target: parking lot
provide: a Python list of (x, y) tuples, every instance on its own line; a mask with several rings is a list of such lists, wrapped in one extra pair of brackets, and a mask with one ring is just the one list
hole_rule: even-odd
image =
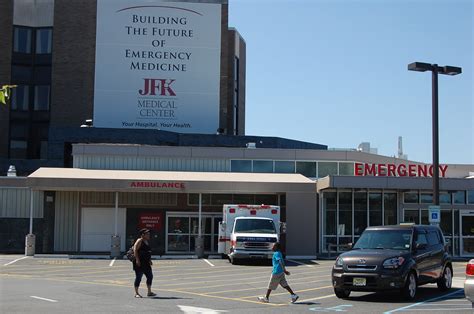
[[(153, 266), (154, 276), (153, 289), (159, 296), (152, 298), (134, 299), (133, 286), (134, 275), (128, 260), (106, 260), (51, 258), (25, 258), (8, 255), (0, 257), (0, 290), (0, 313), (65, 313), (81, 313), (85, 312), (108, 313), (156, 312), (163, 313), (220, 313), (224, 312), (241, 313), (302, 313), (321, 312), (325, 313), (338, 312), (361, 313), (421, 313), (454, 311), (458, 313), (472, 313), (471, 305), (464, 297), (461, 287), (466, 263), (456, 263), (454, 269), (455, 276), (453, 289), (445, 293), (440, 293), (434, 284), (419, 288), (417, 300), (410, 303), (400, 300), (397, 293), (376, 294), (372, 293), (352, 293), (348, 300), (337, 299), (333, 293), (330, 277), (330, 272), (334, 261), (286, 261), (291, 274), (288, 279), (290, 285), (301, 297), (295, 304), (291, 304), (288, 293), (280, 287), (272, 293), (269, 304), (260, 303), (256, 298), (265, 292), (272, 266), (253, 263), (249, 265), (232, 265), (225, 260), (216, 259), (202, 260), (155, 260)], [(145, 295), (145, 284), (142, 280), (142, 291)]]

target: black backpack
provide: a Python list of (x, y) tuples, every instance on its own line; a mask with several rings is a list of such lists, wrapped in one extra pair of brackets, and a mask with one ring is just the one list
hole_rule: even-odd
[(133, 244), (127, 252), (126, 251), (126, 256), (129, 261), (133, 262), (135, 261), (134, 250), (134, 246)]

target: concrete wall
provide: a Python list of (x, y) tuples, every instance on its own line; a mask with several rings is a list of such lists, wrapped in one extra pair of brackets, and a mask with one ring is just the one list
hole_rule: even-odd
[(238, 135), (245, 135), (246, 107), (246, 43), (240, 35), (235, 38), (236, 45), (238, 46), (238, 54), (240, 62), (239, 73), (239, 96), (238, 100), (239, 106), (238, 112), (239, 116), (238, 127)]
[[(238, 91), (238, 119), (236, 128), (237, 130), (237, 135), (245, 135), (245, 99), (246, 87), (245, 83), (246, 79), (246, 46), (245, 42), (236, 29), (230, 28), (228, 31), (228, 57), (227, 61), (228, 65), (228, 74), (225, 87), (228, 91), (228, 102), (225, 111), (227, 116), (226, 121), (227, 134), (233, 134), (234, 124), (234, 94), (237, 87)], [(239, 68), (236, 70), (235, 62), (236, 57), (239, 61)], [(237, 85), (234, 79), (236, 74), (238, 70), (238, 81)]]
[(289, 256), (300, 256), (315, 257), (317, 252), (318, 244), (318, 222), (317, 201), (317, 197), (316, 193), (294, 193), (286, 193), (286, 221), (287, 225), (286, 244), (286, 254)]

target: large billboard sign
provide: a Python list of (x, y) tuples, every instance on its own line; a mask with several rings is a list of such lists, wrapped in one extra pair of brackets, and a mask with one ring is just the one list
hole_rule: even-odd
[(97, 22), (96, 45), (94, 111), (94, 127), (156, 129), (187, 133), (215, 133), (219, 123), (220, 49), (221, 37), (221, 4), (174, 2), (155, 0), (97, 0)]

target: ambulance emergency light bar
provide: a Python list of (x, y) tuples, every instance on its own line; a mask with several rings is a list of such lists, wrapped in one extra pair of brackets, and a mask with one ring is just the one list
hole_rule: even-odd
[[(237, 208), (241, 210), (244, 209), (250, 209), (250, 214), (252, 215), (256, 215), (256, 210), (270, 209), (271, 207), (271, 205), (237, 205)], [(236, 212), (236, 208), (231, 207), (230, 209), (229, 207), (229, 213), (233, 214)], [(277, 214), (279, 210), (275, 209), (271, 209), (271, 214)]]

